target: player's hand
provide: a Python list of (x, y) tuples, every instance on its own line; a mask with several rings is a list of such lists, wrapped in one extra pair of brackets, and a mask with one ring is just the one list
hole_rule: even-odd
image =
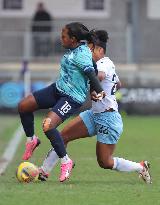
[(96, 103), (97, 99), (97, 93), (94, 91), (92, 91), (91, 94), (91, 100), (95, 101)]
[(106, 95), (104, 91), (103, 91), (97, 94), (97, 100), (100, 100), (101, 101)]
[(101, 92), (97, 94), (94, 90), (91, 94), (91, 98), (93, 101), (102, 100), (106, 95), (104, 91)]

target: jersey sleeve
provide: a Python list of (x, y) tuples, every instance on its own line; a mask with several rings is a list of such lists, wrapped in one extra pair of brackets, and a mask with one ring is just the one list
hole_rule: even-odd
[(107, 75), (105, 76), (107, 76), (109, 68), (110, 65), (105, 62), (101, 60), (102, 61), (98, 61), (97, 64), (98, 71), (103, 72)]
[(118, 76), (115, 72), (115, 66), (112, 62), (108, 62), (102, 59), (103, 60), (98, 61), (97, 63), (98, 71), (104, 72), (106, 75), (107, 77), (107, 73), (108, 75), (111, 71), (112, 70), (114, 69), (115, 76), (114, 74), (115, 78), (115, 82), (119, 82), (120, 81)]

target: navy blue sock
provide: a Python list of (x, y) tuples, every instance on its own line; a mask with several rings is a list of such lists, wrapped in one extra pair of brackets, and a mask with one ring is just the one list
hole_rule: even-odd
[(34, 134), (34, 117), (33, 113), (28, 112), (26, 113), (19, 113), (21, 120), (21, 122), (23, 126), (23, 128), (27, 137), (32, 137)]
[(45, 134), (50, 141), (52, 146), (59, 157), (60, 158), (62, 158), (67, 154), (63, 140), (60, 134), (56, 128), (53, 128), (53, 129), (46, 131)]

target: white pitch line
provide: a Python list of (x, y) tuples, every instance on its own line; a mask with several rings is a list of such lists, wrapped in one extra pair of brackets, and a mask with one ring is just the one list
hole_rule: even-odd
[(5, 150), (1, 158), (0, 159), (0, 175), (2, 175), (5, 171), (7, 167), (12, 160), (14, 156), (20, 142), (22, 138), (23, 132), (23, 130), (21, 126), (16, 130), (16, 131), (13, 136)]

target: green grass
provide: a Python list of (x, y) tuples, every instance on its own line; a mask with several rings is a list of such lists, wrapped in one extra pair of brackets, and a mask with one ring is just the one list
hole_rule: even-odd
[[(94, 138), (78, 140), (70, 144), (68, 148), (68, 152), (75, 161), (76, 162), (76, 166), (69, 181), (63, 184), (58, 182), (59, 168), (59, 164), (51, 175), (49, 179), (46, 183), (39, 182), (39, 183), (24, 184), (18, 183), (15, 177), (15, 172), (16, 168), (21, 161), (21, 156), (24, 149), (24, 139), (19, 149), (18, 147), (17, 153), (13, 161), (8, 168), (4, 176), (0, 176), (0, 205), (35, 205), (40, 204), (48, 205), (52, 204), (59, 205), (61, 204), (66, 205), (119, 205), (160, 205), (160, 125), (160, 117), (148, 116), (150, 117), (139, 117), (135, 116), (133, 117), (124, 117), (124, 132), (116, 148), (115, 156), (123, 157), (127, 159), (138, 161), (145, 159), (149, 160), (151, 163), (151, 171), (153, 178), (153, 184), (147, 185), (139, 179), (136, 173), (125, 173), (102, 169), (97, 165), (95, 151), (95, 147), (96, 139)], [(40, 165), (46, 152), (50, 146), (48, 140), (43, 135), (41, 127), (41, 117), (36, 117), (36, 130), (42, 141), (42, 144), (39, 149), (35, 152), (31, 162)], [(7, 128), (6, 132), (6, 136), (9, 135)]]
[(1, 155), (2, 154), (4, 150), (7, 145), (8, 141), (10, 140), (13, 135), (15, 130), (16, 130), (17, 127), (18, 129), (19, 122), (20, 122), (17, 116), (13, 115), (13, 116), (8, 115), (0, 114), (0, 157)]

